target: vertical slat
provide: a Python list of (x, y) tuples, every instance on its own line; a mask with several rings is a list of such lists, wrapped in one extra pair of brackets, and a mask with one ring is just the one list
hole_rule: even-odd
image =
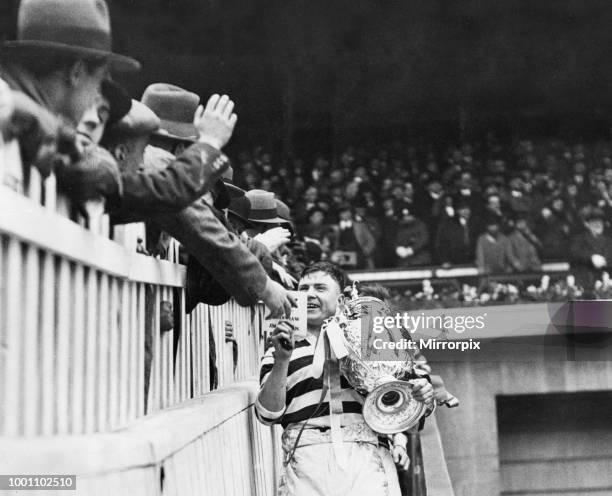
[(55, 370), (54, 366), (55, 350), (55, 304), (54, 297), (56, 276), (54, 255), (44, 252), (42, 262), (41, 303), (41, 316), (39, 340), (39, 352), (41, 359), (40, 373), (39, 377), (41, 400), (41, 435), (49, 435), (54, 431), (55, 421)]
[(55, 331), (56, 347), (56, 354), (55, 361), (57, 380), (56, 409), (56, 433), (61, 434), (67, 434), (69, 429), (69, 407), (70, 385), (70, 330), (71, 324), (72, 294), (70, 276), (70, 262), (64, 259), (59, 259), (59, 267), (58, 282), (56, 288), (56, 327)]
[(161, 407), (162, 395), (162, 347), (159, 329), (159, 324), (161, 289), (157, 285), (153, 289), (153, 310), (152, 315), (146, 315), (146, 319), (151, 319), (152, 338), (151, 336), (152, 346), (152, 352), (151, 375), (149, 386), (149, 398), (147, 403), (148, 407), (147, 413), (151, 413), (157, 411)]
[(45, 204), (45, 208), (51, 212), (55, 212), (57, 209), (57, 183), (55, 174), (51, 173), (44, 182), (44, 190)]
[(119, 306), (119, 300), (118, 281), (115, 276), (110, 279), (110, 325), (109, 329), (110, 333), (109, 338), (109, 367), (108, 371), (109, 383), (109, 415), (110, 429), (117, 428), (119, 405), (119, 400), (118, 396), (119, 392), (119, 345), (119, 324), (118, 320)]
[[(5, 332), (7, 327), (4, 319), (4, 314), (7, 303), (7, 292), (6, 283), (7, 279), (5, 258), (6, 254), (5, 243), (5, 238), (0, 232), (0, 394), (4, 393), (5, 384), (4, 382), (8, 372), (6, 369), (6, 355), (2, 350), (6, 340)], [(4, 402), (0, 401), (0, 436), (4, 431), (6, 411)], [(2, 138), (2, 133), (0, 133), (0, 159), (3, 159)], [(2, 160), (0, 160), (0, 184), (2, 180), (2, 173), (3, 165)]]
[(145, 338), (145, 319), (149, 317), (145, 313), (145, 284), (140, 283), (137, 290), (138, 300), (138, 322), (136, 346), (137, 362), (137, 382), (136, 380), (137, 395), (136, 416), (139, 417), (145, 414), (145, 396), (144, 374), (145, 352), (144, 346)]
[(138, 284), (134, 282), (129, 284), (129, 326), (126, 330), (128, 337), (128, 347), (129, 345), (127, 380), (128, 384), (127, 391), (127, 399), (128, 407), (126, 420), (131, 421), (137, 417), (138, 413), (138, 376), (139, 372), (138, 353), (139, 323), (138, 317), (139, 312), (138, 289)]
[(85, 322), (85, 291), (84, 270), (82, 264), (77, 264), (74, 271), (73, 300), (74, 310), (72, 328), (72, 368), (71, 373), (72, 377), (71, 394), (72, 395), (71, 404), (72, 409), (71, 414), (72, 420), (71, 433), (77, 434), (83, 432), (85, 419), (84, 407), (85, 403), (84, 380), (86, 373), (84, 358), (86, 353), (85, 340), (86, 329)]
[(108, 373), (109, 355), (109, 329), (110, 325), (109, 320), (110, 297), (109, 276), (103, 273), (100, 275), (99, 296), (99, 311), (98, 352), (97, 399), (98, 399), (96, 413), (98, 431), (103, 432), (107, 430), (108, 422), (108, 401), (109, 379)]
[(170, 395), (169, 386), (171, 375), (169, 369), (168, 335), (169, 337), (172, 333), (168, 331), (161, 333), (160, 328), (161, 306), (162, 302), (166, 301), (166, 287), (161, 287), (159, 291), (160, 305), (155, 313), (158, 315), (157, 325), (153, 329), (154, 334), (159, 335), (161, 346), (160, 350), (161, 370), (161, 407), (164, 408), (170, 405), (169, 396)]
[(38, 376), (39, 359), (37, 342), (38, 338), (39, 282), (39, 259), (38, 250), (31, 245), (26, 249), (25, 258), (25, 300), (29, 309), (23, 313), (25, 322), (23, 337), (23, 353), (21, 359), (24, 375), (23, 389), (24, 393), (23, 415), (24, 423), (24, 435), (31, 436), (38, 434), (40, 411), (38, 407), (39, 396), (38, 391), (39, 387)]
[(207, 392), (210, 391), (210, 382), (211, 378), (210, 369), (210, 348), (211, 344), (209, 338), (210, 335), (209, 330), (209, 318), (210, 306), (200, 305), (201, 311), (201, 317), (200, 321), (201, 325), (201, 336), (203, 359), (203, 366), (204, 388), (203, 392)]
[(119, 344), (120, 363), (119, 366), (119, 425), (122, 426), (127, 422), (130, 400), (128, 393), (130, 378), (128, 367), (130, 348), (130, 337), (132, 333), (130, 326), (130, 304), (134, 305), (130, 299), (130, 283), (122, 281), (120, 284), (120, 311)]
[(86, 349), (85, 374), (85, 421), (84, 432), (89, 433), (94, 432), (96, 428), (96, 421), (98, 417), (96, 413), (97, 382), (99, 354), (98, 341), (98, 326), (99, 318), (98, 305), (99, 301), (98, 286), (98, 273), (93, 269), (88, 269), (86, 277), (86, 326), (85, 345)]
[(22, 303), (21, 298), (21, 284), (22, 256), (20, 242), (14, 239), (9, 239), (7, 248), (6, 269), (7, 282), (6, 287), (6, 307), (3, 339), (0, 348), (5, 366), (3, 379), (4, 383), (4, 389), (2, 401), (5, 413), (2, 434), (12, 436), (19, 434), (19, 419), (20, 403), (19, 399), (20, 373), (20, 353), (19, 344), (21, 332)]
[(192, 340), (192, 354), (194, 358), (193, 369), (193, 379), (194, 397), (198, 397), (203, 394), (202, 369), (202, 356), (201, 347), (200, 324), (199, 320), (200, 312), (200, 305), (198, 305), (192, 312), (189, 317), (190, 329)]
[(29, 169), (30, 178), (29, 176), (29, 183), (27, 186), (27, 196), (33, 201), (37, 204), (41, 204), (42, 192), (42, 186), (41, 177), (39, 171), (34, 166)]

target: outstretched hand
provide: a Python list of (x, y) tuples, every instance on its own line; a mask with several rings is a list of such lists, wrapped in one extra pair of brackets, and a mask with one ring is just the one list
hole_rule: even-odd
[(194, 118), (194, 124), (199, 133), (199, 142), (208, 144), (220, 150), (225, 146), (232, 136), (237, 120), (237, 115), (233, 113), (234, 107), (234, 102), (226, 95), (221, 96), (214, 94), (209, 99), (205, 108), (201, 104), (197, 109)]

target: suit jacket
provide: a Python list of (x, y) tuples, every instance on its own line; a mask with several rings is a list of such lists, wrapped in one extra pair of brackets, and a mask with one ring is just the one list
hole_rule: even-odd
[[(186, 303), (186, 312), (190, 313), (199, 302), (214, 305), (222, 305), (230, 299), (231, 295), (226, 288), (227, 284), (223, 285), (216, 279), (208, 268), (200, 263), (197, 257), (190, 255), (187, 266)], [(248, 249), (257, 259), (261, 264), (267, 273), (271, 274), (273, 260), (271, 255), (267, 248), (261, 243), (251, 238), (246, 239), (239, 237)], [(224, 213), (213, 206), (211, 209), (216, 218), (234, 235), (239, 236), (237, 232), (226, 219)]]
[(592, 254), (599, 254), (606, 258), (607, 266), (603, 269), (608, 270), (612, 265), (612, 239), (604, 234), (597, 237), (593, 236), (590, 232), (586, 232), (573, 236), (570, 243), (570, 253), (571, 269), (576, 278), (577, 283), (581, 286), (588, 292), (592, 291), (594, 283), (602, 269), (597, 269), (592, 265), (591, 258)]
[(228, 230), (216, 216), (211, 205), (201, 198), (177, 214), (163, 214), (151, 215), (149, 220), (179, 241), (190, 255), (194, 257), (228, 293), (232, 295), (241, 306), (251, 306), (258, 302), (266, 286), (267, 276), (263, 266), (238, 235)]
[(223, 153), (209, 145), (200, 143), (196, 143), (188, 148), (165, 168), (158, 170), (146, 170), (122, 171), (121, 175), (123, 195), (111, 200), (107, 208), (114, 223), (118, 224), (142, 221), (157, 213), (174, 212), (179, 212), (199, 198), (217, 181), (229, 166), (229, 161)]
[(461, 224), (458, 218), (452, 217), (444, 220), (440, 223), (436, 237), (435, 244), (435, 251), (439, 263), (462, 264), (466, 264), (473, 263), (475, 256), (475, 246), (477, 237), (474, 223), (472, 219), (468, 220), (465, 229)]
[(402, 267), (406, 267), (418, 265), (425, 265), (431, 262), (431, 257), (428, 249), (429, 239), (429, 233), (427, 227), (424, 222), (419, 219), (415, 219), (412, 223), (406, 224), (399, 223), (395, 239), (395, 247), (412, 247), (414, 254), (405, 258), (397, 258), (398, 265)]

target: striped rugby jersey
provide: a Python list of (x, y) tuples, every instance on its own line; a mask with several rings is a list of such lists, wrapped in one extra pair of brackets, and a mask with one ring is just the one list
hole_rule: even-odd
[[(284, 429), (290, 424), (306, 421), (310, 418), (308, 425), (320, 427), (330, 427), (329, 404), (329, 390), (320, 406), (319, 404), (323, 387), (323, 377), (313, 378), (311, 368), (317, 337), (309, 334), (307, 338), (296, 342), (290, 361), (288, 369), (286, 400), (285, 408), (278, 412), (272, 412), (264, 408), (257, 399), (255, 409), (258, 419), (265, 424), (280, 423)], [(341, 375), (341, 398), (343, 410), (341, 425), (348, 425), (363, 422), (362, 409), (364, 398), (350, 386), (345, 378)], [(260, 384), (263, 385), (271, 371), (274, 363), (274, 349), (271, 345), (262, 357), (260, 373)]]

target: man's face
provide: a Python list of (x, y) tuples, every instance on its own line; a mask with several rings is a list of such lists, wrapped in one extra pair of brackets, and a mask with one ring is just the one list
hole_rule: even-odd
[(324, 320), (334, 315), (341, 295), (341, 289), (338, 283), (328, 274), (322, 271), (318, 271), (306, 275), (299, 281), (298, 290), (307, 293), (307, 321), (309, 326), (320, 326)]
[(83, 152), (100, 143), (107, 122), (109, 117), (110, 108), (109, 103), (104, 97), (99, 96), (97, 102), (86, 110), (78, 124), (76, 129), (77, 137), (76, 135), (77, 147)]
[(490, 224), (486, 226), (486, 228), (487, 232), (493, 236), (496, 236), (499, 232), (499, 225), (497, 224)]
[(352, 214), (351, 210), (347, 210), (349, 209), (340, 211), (339, 216), (340, 220), (346, 221), (350, 221), (352, 218)]
[(81, 70), (75, 71), (65, 100), (64, 108), (62, 113), (76, 124), (80, 122), (85, 112), (96, 104), (97, 101), (101, 98), (100, 87), (108, 72), (106, 65), (97, 68), (90, 74), (83, 64)]
[(604, 229), (604, 224), (602, 220), (597, 218), (595, 218), (588, 221), (587, 224), (588, 229), (590, 230), (593, 235), (598, 236), (602, 234)]
[(310, 187), (312, 188), (308, 188), (305, 194), (305, 197), (306, 201), (311, 202), (315, 202), (317, 199), (318, 192), (316, 188)]
[(465, 206), (458, 208), (458, 215), (462, 218), (467, 219), (470, 217), (471, 211), (470, 207), (466, 206)]

